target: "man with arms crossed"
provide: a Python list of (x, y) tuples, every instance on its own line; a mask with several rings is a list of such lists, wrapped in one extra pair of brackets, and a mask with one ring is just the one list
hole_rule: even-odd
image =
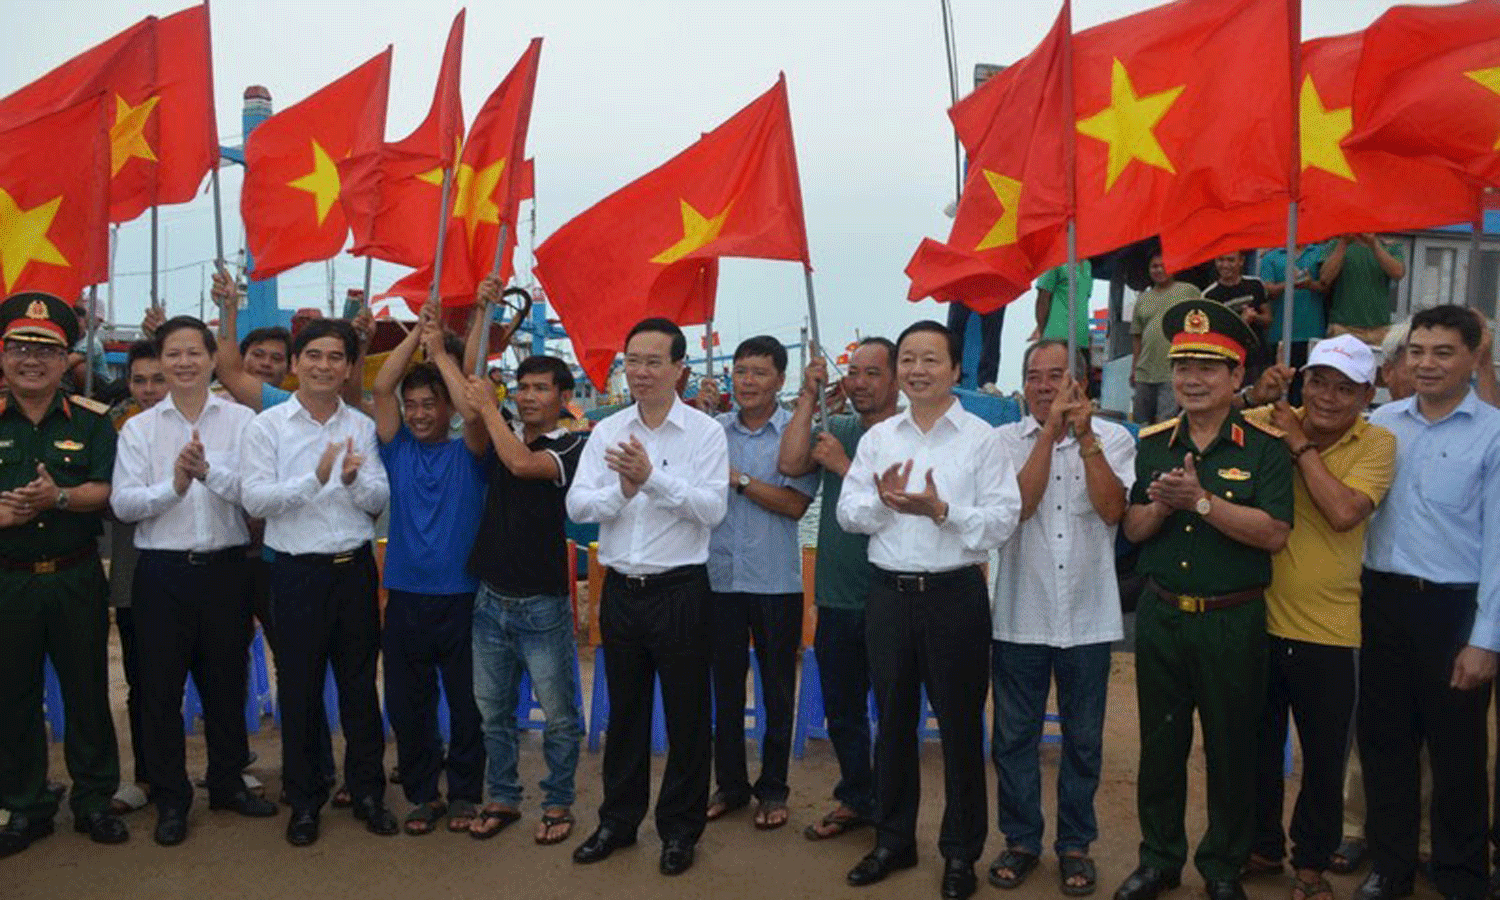
[(604, 793), (598, 829), (574, 851), (575, 863), (595, 863), (633, 842), (649, 804), (653, 676), (659, 675), (669, 739), (668, 756), (655, 816), (663, 846), (659, 871), (674, 876), (689, 869), (706, 820), (711, 756), (710, 670), (711, 610), (706, 565), (710, 533), (726, 513), (729, 464), (724, 429), (714, 420), (683, 403), (675, 393), (687, 346), (681, 330), (668, 320), (652, 318), (636, 324), (626, 339), (625, 372), (635, 404), (598, 423), (584, 450), (575, 481), (567, 496), (567, 512), (576, 521), (600, 523), (599, 561), (607, 569), (600, 616), (611, 710), (603, 766)]

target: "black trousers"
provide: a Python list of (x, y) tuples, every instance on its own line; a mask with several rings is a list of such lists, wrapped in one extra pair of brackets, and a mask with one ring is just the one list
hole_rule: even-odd
[(1432, 771), (1432, 877), (1437, 890), (1448, 897), (1477, 898), (1485, 895), (1488, 821), (1487, 722), (1490, 690), (1457, 691), (1449, 686), (1454, 658), (1467, 642), (1476, 612), (1476, 590), (1428, 586), (1420, 590), (1409, 582), (1366, 569), (1363, 576), (1361, 669), (1358, 734), (1367, 805), (1366, 833), (1375, 871), (1389, 877), (1407, 877), (1416, 869), (1419, 827), (1419, 750), (1426, 744)]
[(122, 606), (113, 609), (121, 647), (122, 667), (127, 685), (126, 703), (128, 723), (132, 744), (133, 766), (130, 781), (138, 783), (147, 783), (147, 770), (141, 717), (143, 702), (139, 677), (139, 666), (135, 628), (132, 607)]
[[(1005, 313), (1005, 306), (988, 313), (979, 314), (981, 346), (975, 377), (975, 388), (996, 382), (998, 375), (1001, 335)], [(948, 304), (947, 328), (963, 343), (966, 337), (968, 320), (974, 313), (967, 306), (955, 301)]]
[(642, 584), (610, 569), (606, 576), (601, 604), (600, 621), (610, 705), (603, 764), (604, 797), (600, 809), (600, 822), (625, 834), (634, 834), (649, 808), (653, 680), (659, 675), (669, 748), (655, 815), (658, 833), (663, 840), (697, 841), (705, 827), (709, 790), (711, 755), (710, 649), (710, 590), (704, 565), (679, 568)]
[[(712, 665), (715, 715), (714, 726), (714, 766), (719, 792), (735, 802), (752, 796), (763, 802), (785, 802), (789, 794), (788, 781), (796, 675), (796, 662), (802, 627), (802, 594), (713, 593), (712, 600)], [(748, 780), (744, 721), (749, 645), (752, 638), (760, 671), (764, 703), (765, 735), (762, 748), (760, 775), (753, 787)]]
[[(448, 799), (480, 803), (485, 764), (480, 718), (474, 695), (472, 649), (473, 594), (429, 595), (392, 590), (388, 594), (383, 640), (385, 697), (397, 748), (397, 759), (404, 796), (414, 805), (439, 799), (439, 775), (446, 770)], [(437, 719), (440, 674), (449, 707), (450, 738), (445, 755)]]
[[(262, 550), (258, 547), (247, 556), (251, 583), (252, 607), (255, 619), (260, 622), (264, 639), (279, 679), (278, 644), (271, 608), (270, 574), (271, 562), (262, 555)], [(321, 770), (325, 778), (331, 782), (337, 778), (337, 772), (332, 751), (331, 733), (327, 721), (323, 719), (316, 723), (321, 730), (316, 739), (320, 747)]]
[(327, 730), (323, 691), (327, 668), (331, 663), (339, 697), (339, 713), (346, 741), (344, 767), (346, 782), (355, 801), (371, 798), (383, 801), (385, 782), (383, 769), (384, 737), (376, 686), (376, 674), (380, 640), (376, 568), (368, 543), (349, 553), (335, 558), (278, 554), (270, 569), (272, 616), (278, 644), (278, 699), (282, 712), (283, 781), (290, 805), (295, 809), (319, 809), (327, 801), (332, 782), (324, 769), (322, 736)]
[(184, 726), (182, 715), (185, 679), (191, 673), (202, 701), (208, 763), (207, 780), (210, 802), (225, 801), (244, 789), (240, 773), (249, 764), (245, 711), (251, 606), (245, 558), (237, 547), (196, 562), (170, 551), (141, 550), (131, 588), (142, 700), (141, 721), (151, 799), (159, 809), (186, 811), (192, 803), (193, 789), (186, 770)]
[(1283, 830), (1283, 792), (1284, 752), (1290, 714), (1295, 720), (1303, 761), (1301, 782), (1290, 826), (1293, 868), (1325, 871), (1342, 838), (1343, 778), (1353, 723), (1358, 681), (1358, 649), (1311, 643), (1269, 635), (1267, 649), (1267, 696), (1256, 761), (1256, 855), (1280, 861), (1285, 854), (1286, 834)]
[(973, 863), (982, 854), (987, 828), (987, 794), (983, 740), (983, 710), (989, 684), (990, 613), (987, 590), (977, 565), (940, 589), (914, 593), (898, 592), (877, 570), (866, 610), (868, 654), (880, 721), (875, 744), (875, 770), (878, 846), (901, 852), (914, 846), (921, 780), (917, 734), (923, 685), (939, 722), (944, 764), (945, 806), (938, 844), (944, 858)]

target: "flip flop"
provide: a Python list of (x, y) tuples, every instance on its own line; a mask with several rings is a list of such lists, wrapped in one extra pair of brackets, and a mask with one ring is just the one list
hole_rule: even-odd
[(1333, 888), (1326, 878), (1320, 875), (1312, 880), (1305, 880), (1294, 875), (1291, 895), (1294, 899), (1300, 891), (1301, 900), (1314, 900), (1318, 897), (1326, 897), (1332, 900), (1333, 896)]
[(545, 833), (536, 837), (535, 842), (540, 845), (551, 845), (563, 842), (571, 836), (573, 826), (575, 821), (569, 810), (558, 812), (545, 812), (540, 820), (545, 832), (550, 832), (554, 827), (567, 826), (567, 830), (560, 835), (549, 837)]
[(471, 826), (469, 833), (472, 838), (483, 840), (492, 838), (520, 819), (521, 815), (519, 811), (512, 809), (498, 809), (487, 807), (480, 810), (473, 822), (481, 826), (478, 830)]
[[(763, 801), (758, 804), (753, 820), (754, 827), (758, 830), (768, 831), (778, 829), (785, 826), (789, 820), (789, 814), (786, 804), (780, 801)], [(773, 820), (773, 814), (782, 813), (778, 820)]]
[[(1097, 872), (1093, 860), (1087, 856), (1069, 855), (1059, 856), (1060, 888), (1062, 893), (1069, 896), (1080, 897), (1093, 894), (1097, 887)], [(1072, 884), (1071, 879), (1080, 877), (1084, 879), (1084, 884)]]
[[(478, 816), (477, 806), (472, 802), (465, 800), (451, 802), (448, 807), (448, 819), (447, 830), (452, 833), (470, 832), (472, 821)], [(461, 826), (454, 824), (460, 820), (465, 820)]]
[[(988, 868), (988, 880), (992, 885), (1007, 890), (1020, 887), (1039, 863), (1039, 855), (1012, 849), (1007, 849)], [(1008, 870), (1012, 873), (1007, 877), (1000, 874), (1002, 870)]]
[(849, 831), (861, 828), (871, 824), (865, 819), (852, 813), (841, 817), (836, 810), (824, 816), (818, 823), (810, 824), (805, 828), (803, 834), (806, 839), (816, 841), (826, 840), (838, 837)]
[(708, 821), (715, 821), (745, 807), (749, 804), (749, 797), (732, 798), (720, 792), (714, 794), (710, 801), (706, 815)]
[(448, 806), (440, 801), (419, 804), (411, 809), (403, 821), (403, 829), (407, 835), (418, 836), (429, 834), (435, 829), (436, 822), (446, 813)]

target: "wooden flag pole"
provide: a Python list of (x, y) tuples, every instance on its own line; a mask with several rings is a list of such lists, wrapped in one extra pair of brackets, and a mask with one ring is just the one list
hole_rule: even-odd
[[(804, 270), (808, 315), (809, 329), (814, 353), (819, 354), (823, 353), (819, 330), (813, 283), (810, 264), (804, 261)], [(826, 385), (818, 385), (819, 414), (822, 428), (826, 430), (828, 426), (828, 414), (826, 394)]]

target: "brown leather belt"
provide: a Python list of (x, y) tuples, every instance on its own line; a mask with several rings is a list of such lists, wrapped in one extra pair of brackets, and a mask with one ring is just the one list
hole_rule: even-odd
[(27, 572), (34, 574), (50, 574), (70, 569), (94, 559), (97, 554), (96, 546), (88, 545), (70, 554), (45, 559), (29, 561), (0, 557), (0, 570)]
[(1207, 596), (1177, 594), (1167, 591), (1152, 579), (1147, 579), (1147, 587), (1167, 604), (1187, 613), (1201, 613), (1235, 607), (1260, 598), (1264, 595), (1264, 588), (1254, 588), (1226, 594)]

